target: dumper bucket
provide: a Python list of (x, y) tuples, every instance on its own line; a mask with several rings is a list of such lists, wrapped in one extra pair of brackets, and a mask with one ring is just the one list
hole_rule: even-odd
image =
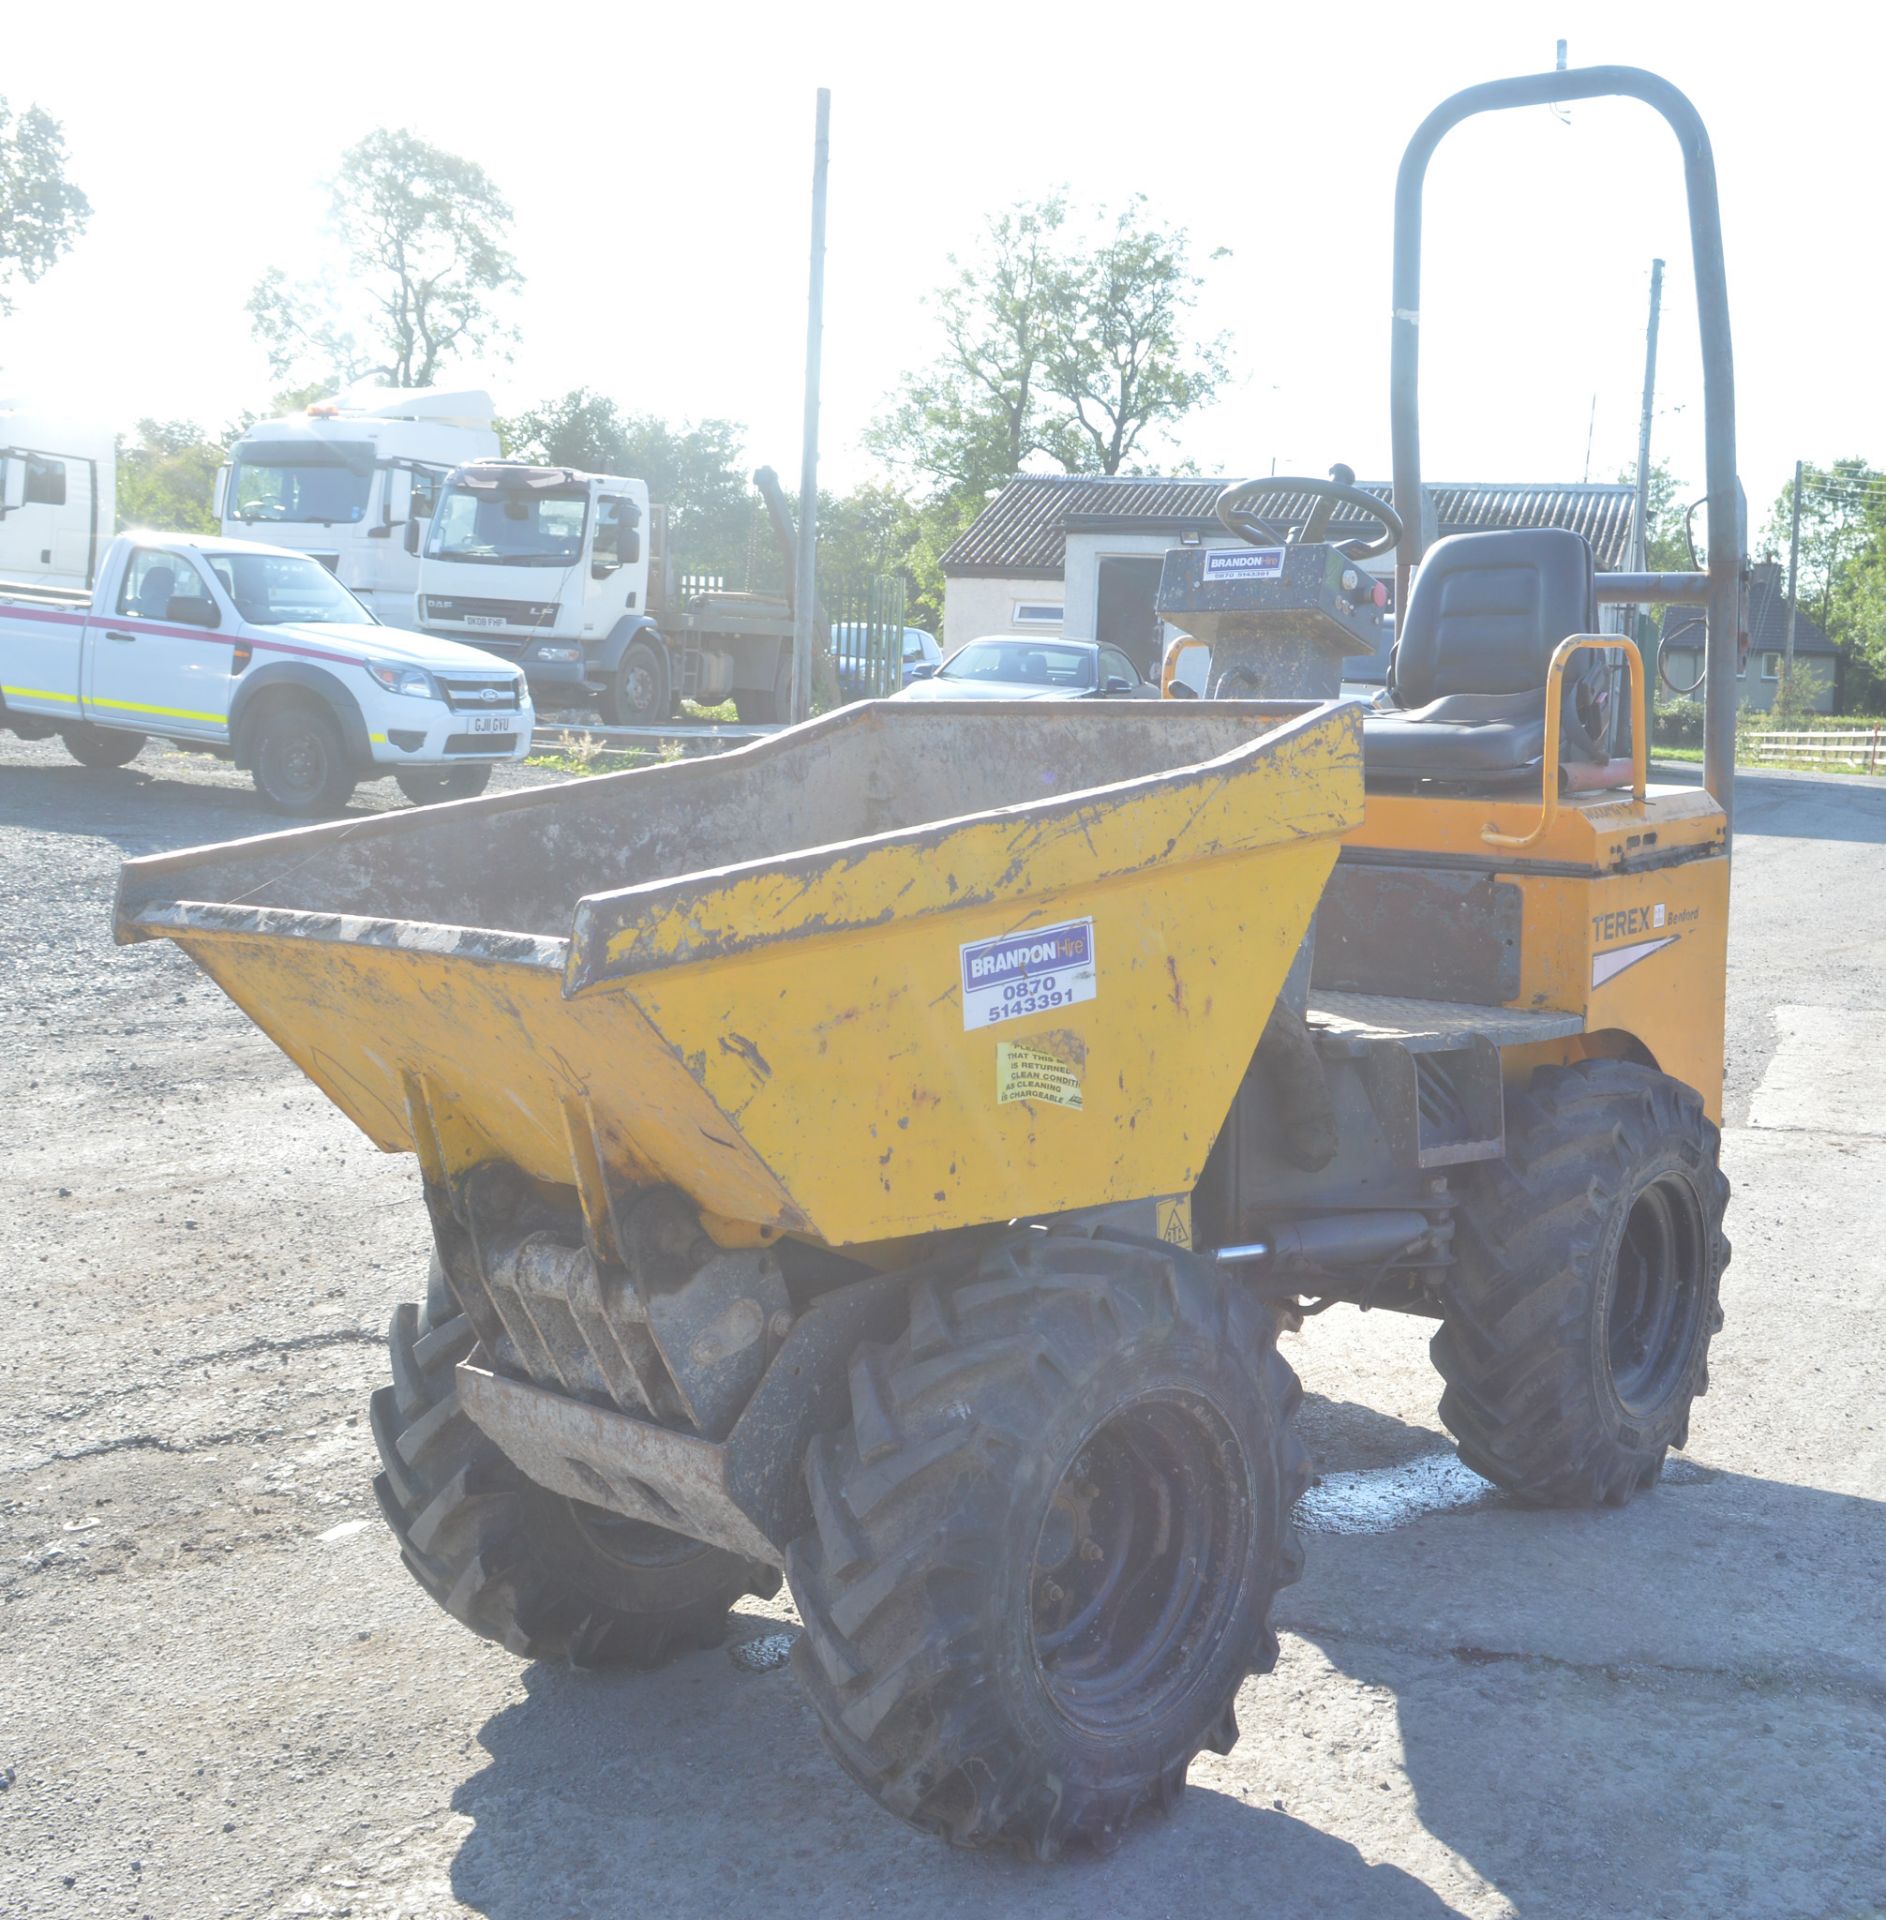
[(1359, 710), (1352, 704), (868, 702), (725, 755), (127, 862), (117, 898), (118, 939), (173, 938), (378, 1145), (422, 1152), (436, 1176), (497, 1158), (549, 1183), (673, 1184), (719, 1221), (855, 1247), (930, 1231), (1191, 1190), (1362, 798)]

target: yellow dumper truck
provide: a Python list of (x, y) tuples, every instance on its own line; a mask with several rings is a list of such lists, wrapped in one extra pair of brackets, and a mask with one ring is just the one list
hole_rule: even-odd
[[(1395, 505), (1373, 507), (1401, 562), (1394, 708), (1372, 713), (1335, 695), (1358, 629), (1354, 551), (1323, 539), (1337, 483), (1255, 482), (1223, 503), (1259, 561), (1208, 571), (1196, 548), (1169, 557), (1160, 602), (1254, 698), (1188, 702), (852, 706), (730, 755), (127, 863), (116, 909), (120, 939), (174, 938), (374, 1142), (418, 1157), (437, 1250), (424, 1300), (393, 1315), (390, 1383), (373, 1397), (382, 1507), (413, 1575), (459, 1620), (524, 1657), (641, 1664), (721, 1636), (730, 1604), (788, 1581), (805, 1626), (793, 1660), (841, 1763), (888, 1808), (961, 1844), (1109, 1847), (1144, 1806), (1170, 1804), (1200, 1746), (1228, 1747), (1239, 1685), (1276, 1658), (1271, 1602), (1301, 1565), (1291, 1509), (1311, 1477), (1277, 1326), (1337, 1301), (1430, 1316), (1445, 1419), (1472, 1467), (1536, 1504), (1618, 1504), (1654, 1481), (1702, 1389), (1727, 1250), (1718, 1145), (1734, 676), (1745, 572), (1719, 238), (1706, 135), (1685, 99), (1652, 75), (1602, 68), (1473, 88), (1429, 117), (1404, 162), (1396, 231)], [(1610, 598), (1708, 605), (1709, 756), (1702, 789), (1647, 786), (1642, 672), (1628, 643), (1600, 634), (1591, 557), (1578, 535), (1542, 528), (1423, 543), (1415, 380), (1420, 179), (1435, 142), (1471, 111), (1631, 93), (1671, 120), (1688, 168), (1709, 402), (1709, 571), (1603, 582)], [(1303, 519), (1279, 525), (1273, 500), (1309, 495)]]

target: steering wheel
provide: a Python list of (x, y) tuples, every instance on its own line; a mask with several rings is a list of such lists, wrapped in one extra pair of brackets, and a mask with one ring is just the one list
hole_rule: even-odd
[[(1353, 470), (1338, 464), (1326, 480), (1292, 475), (1249, 480), (1227, 488), (1216, 501), (1216, 515), (1228, 532), (1254, 545), (1277, 546), (1309, 543), (1323, 539), (1338, 504), (1353, 507), (1377, 522), (1384, 530), (1375, 538), (1357, 537), (1341, 543), (1338, 551), (1357, 562), (1382, 555), (1401, 542), (1404, 525), (1393, 507), (1355, 485)], [(1307, 517), (1276, 524), (1255, 512), (1255, 503), (1270, 496), (1311, 495), (1313, 504)]]

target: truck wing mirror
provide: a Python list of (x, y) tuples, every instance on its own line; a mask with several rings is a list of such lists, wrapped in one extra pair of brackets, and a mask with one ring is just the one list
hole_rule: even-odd
[(174, 595), (166, 603), (164, 619), (172, 624), (214, 629), (220, 627), (220, 611), (213, 599), (202, 595)]
[(15, 455), (0, 461), (0, 516), (18, 509), (25, 504), (26, 463), (23, 458)]
[(421, 526), (419, 520), (409, 518), (404, 524), (403, 540), (406, 552), (411, 555), (417, 555), (419, 548), (419, 541)]
[(639, 562), (641, 555), (641, 544), (639, 531), (632, 527), (624, 526), (618, 530), (617, 543), (618, 559), (622, 565), (633, 565)]

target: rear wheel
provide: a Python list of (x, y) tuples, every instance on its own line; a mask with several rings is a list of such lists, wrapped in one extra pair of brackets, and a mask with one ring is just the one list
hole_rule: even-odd
[(326, 710), (298, 702), (277, 704), (258, 721), (251, 746), (252, 777), (259, 792), (274, 810), (296, 816), (322, 816), (342, 811), (358, 783), (339, 726)]
[(1463, 1195), (1459, 1261), (1444, 1293), (1445, 1320), (1430, 1349), (1447, 1386), (1439, 1408), (1466, 1464), (1525, 1500), (1544, 1505), (1620, 1505), (1656, 1480), (1668, 1449), (1685, 1444), (1692, 1401), (1706, 1389), (1708, 1343), (1723, 1321), (1718, 1289), (1731, 1251), (1722, 1229), (1729, 1186), (1718, 1165), (1719, 1137), (1694, 1090), (1647, 1067), (1617, 1060), (1538, 1069), (1526, 1091), (1509, 1099), (1507, 1156), (1484, 1169)]
[(526, 1659), (562, 1660), (578, 1666), (652, 1666), (676, 1651), (720, 1643), (730, 1605), (747, 1592), (769, 1597), (781, 1584), (776, 1571), (674, 1533), (554, 1494), (524, 1477), (459, 1408), (454, 1369), (474, 1345), (470, 1325), (453, 1303), (435, 1262), (426, 1305), (399, 1307), (390, 1331), (393, 1383), (372, 1396), (372, 1427), (383, 1468), (374, 1488), (410, 1572), (441, 1606), (473, 1631)]
[(490, 764), (461, 764), (444, 768), (402, 770), (395, 775), (395, 781), (403, 795), (415, 805), (476, 797), (484, 792), (489, 784), (492, 770)]
[(101, 770), (125, 766), (141, 751), (147, 740), (146, 734), (99, 727), (84, 722), (61, 729), (61, 740), (68, 753), (84, 767)]
[(1301, 1391), (1275, 1348), (1275, 1318), (1237, 1282), (1185, 1255), (1032, 1232), (999, 1245), (956, 1282), (918, 1281), (908, 1333), (893, 1347), (862, 1347), (851, 1364), (851, 1427), (816, 1442), (807, 1457), (813, 1528), (791, 1546), (787, 1574), (806, 1629), (793, 1659), (840, 1763), (889, 1810), (960, 1845), (1002, 1844), (1044, 1859), (1071, 1843), (1109, 1849), (1143, 1807), (1171, 1805), (1200, 1746), (1226, 1752), (1237, 1736), (1233, 1704), (1242, 1679), (1275, 1663), (1270, 1603), (1302, 1565), (1290, 1513), (1310, 1474), (1289, 1422)]
[(738, 690), (734, 695), (736, 710), (740, 723), (753, 725), (790, 722), (792, 715), (792, 658), (790, 649), (781, 647), (772, 693), (755, 690)]
[(668, 662), (664, 651), (655, 643), (643, 637), (631, 641), (600, 696), (599, 704), (603, 719), (609, 725), (658, 725), (670, 718), (672, 694)]

